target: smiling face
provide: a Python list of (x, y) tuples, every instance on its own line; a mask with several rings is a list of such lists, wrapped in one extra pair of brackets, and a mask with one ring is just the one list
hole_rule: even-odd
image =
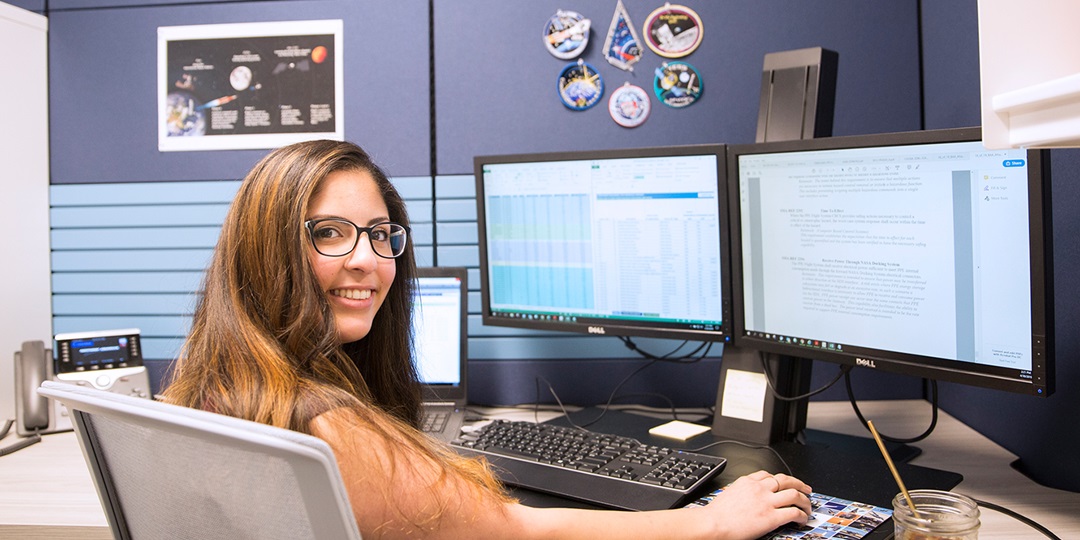
[[(396, 274), (396, 260), (380, 257), (373, 252), (367, 234), (362, 234), (355, 249), (346, 256), (330, 257), (319, 254), (308, 239), (307, 249), (311, 265), (333, 311), (340, 343), (354, 342), (365, 337), (371, 329), (373, 319), (386, 298)], [(377, 185), (371, 174), (363, 170), (335, 171), (326, 177), (310, 200), (306, 220), (329, 218), (345, 219), (364, 228), (389, 220), (389, 212)]]

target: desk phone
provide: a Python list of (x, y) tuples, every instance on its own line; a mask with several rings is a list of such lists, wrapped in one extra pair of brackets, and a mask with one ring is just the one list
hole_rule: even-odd
[(53, 358), (52, 350), (46, 347), (42, 341), (26, 341), (15, 355), (16, 403), (17, 432), (22, 436), (72, 430), (71, 421), (62, 405), (37, 394), (37, 389), (43, 380), (53, 380), (146, 398), (151, 398), (149, 375), (142, 358), (139, 329), (121, 329), (117, 330), (56, 334), (57, 358)]

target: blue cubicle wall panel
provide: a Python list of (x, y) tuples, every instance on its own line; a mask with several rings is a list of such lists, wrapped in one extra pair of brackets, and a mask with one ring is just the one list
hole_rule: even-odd
[[(871, 6), (852, 0), (809, 4), (785, 0), (767, 0), (746, 4), (691, 2), (706, 23), (704, 45), (684, 60), (698, 67), (706, 80), (701, 101), (682, 111), (655, 104), (651, 118), (635, 130), (617, 127), (602, 106), (579, 113), (564, 108), (555, 95), (555, 79), (564, 62), (545, 52), (540, 36), (543, 23), (559, 8), (580, 10), (593, 20), (592, 42), (584, 57), (600, 69), (609, 87), (629, 81), (651, 90), (652, 73), (662, 59), (648, 49), (633, 73), (617, 70), (599, 57), (615, 2), (583, 0), (572, 6), (548, 2), (496, 2), (492, 0), (365, 2), (338, 0), (192, 3), (186, 0), (53, 0), (51, 22), (52, 183), (65, 200), (54, 200), (54, 295), (57, 329), (126, 321), (147, 328), (148, 351), (165, 363), (186, 331), (186, 303), (216, 234), (213, 209), (227, 204), (228, 195), (218, 194), (216, 202), (188, 200), (205, 187), (190, 181), (238, 179), (265, 151), (158, 152), (156, 136), (156, 27), (173, 25), (341, 18), (345, 27), (345, 137), (364, 145), (394, 177), (438, 174), (435, 196), (413, 214), (414, 223), (427, 222), (429, 234), (421, 241), (421, 264), (468, 266), (470, 279), (470, 357), (476, 370), (472, 392), (481, 402), (506, 403), (532, 399), (541, 376), (584, 403), (606, 398), (610, 388), (576, 370), (603, 367), (613, 375), (638, 368), (641, 362), (617, 340), (576, 335), (540, 336), (522, 330), (486, 327), (479, 320), (475, 195), (471, 191), (471, 161), (474, 154), (752, 140), (755, 130), (763, 55), (769, 52), (824, 45), (841, 53), (835, 134), (917, 129), (919, 125), (918, 18), (914, 1)], [(718, 347), (708, 363), (651, 367), (644, 386), (625, 390), (677, 395), (687, 404), (707, 403), (716, 385)], [(110, 256), (125, 243), (158, 266), (117, 268)], [(135, 229), (158, 218), (178, 221), (161, 225), (174, 228), (152, 247)], [(636, 29), (660, 2), (624, 0)], [(676, 344), (646, 342), (648, 350), (663, 352)], [(434, 15), (434, 47), (429, 51), (429, 8)], [(133, 200), (127, 186), (154, 197)], [(106, 306), (87, 307), (101, 296), (111, 297)], [(134, 226), (112, 223), (123, 212)], [(175, 181), (181, 192), (155, 189)], [(436, 167), (431, 163), (432, 139), (438, 147)], [(575, 358), (601, 359), (583, 368)], [(693, 388), (679, 387), (688, 380), (699, 381)]]
[(49, 7), (50, 11), (85, 9), (93, 9), (111, 7), (141, 7), (159, 5), (192, 4), (222, 3), (233, 2), (249, 2), (252, 0), (49, 0)]
[[(151, 372), (154, 392), (160, 390), (162, 378), (187, 334), (204, 270), (209, 261), (224, 218), (240, 181), (220, 182), (162, 182), (53, 185), (50, 190), (50, 227), (53, 333), (94, 331), (110, 328), (138, 328), (141, 332), (144, 357)], [(406, 201), (418, 265), (433, 265), (433, 241), (432, 182), (430, 177), (393, 177), (392, 182)]]
[(925, 129), (977, 126), (981, 123), (981, 103), (978, 36), (977, 31), (978, 20), (977, 5), (975, 1), (962, 2), (922, 2), (922, 33), (924, 45), (923, 68)]
[[(1076, 427), (1076, 411), (1080, 409), (1080, 364), (1074, 360), (1080, 353), (1080, 335), (1074, 330), (1080, 322), (1080, 310), (1072, 299), (1080, 297), (1080, 258), (1075, 239), (1080, 233), (1080, 215), (1075, 210), (1080, 204), (1080, 149), (1060, 149), (1051, 151), (1052, 208), (1054, 247), (1053, 282), (1055, 303), (1056, 393), (1045, 399), (947, 383), (941, 385), (942, 408), (1017, 455), (1019, 459), (1016, 467), (1040, 482), (1061, 489), (1080, 492), (1080, 461), (1075, 459), (1075, 450), (1080, 444), (1080, 431)], [(922, 2), (923, 25), (926, 129), (979, 125), (980, 107), (978, 56), (978, 3), (974, 0), (953, 2)]]
[[(627, 81), (653, 93), (653, 71), (665, 60), (647, 48), (633, 72), (621, 71), (603, 60), (602, 49), (616, 3), (605, 0), (583, 0), (570, 5), (552, 1), (510, 2), (473, 0), (433, 3), (435, 86), (437, 259), (440, 264), (470, 267), (470, 284), (476, 283), (478, 256), (472, 159), (474, 155), (718, 142), (750, 142), (755, 136), (764, 55), (769, 52), (820, 46), (840, 52), (835, 135), (919, 129), (920, 124), (918, 18), (915, 2), (868, 5), (853, 1), (811, 3), (769, 0), (745, 4), (726, 2), (684, 2), (702, 17), (705, 29), (702, 45), (685, 59), (704, 75), (704, 93), (699, 101), (684, 109), (674, 109), (653, 101), (651, 115), (643, 125), (632, 129), (617, 126), (605, 108), (607, 95), (592, 109), (574, 112), (563, 105), (555, 92), (558, 74), (568, 61), (553, 57), (542, 44), (543, 25), (559, 9), (572, 9), (591, 19), (592, 33), (584, 58), (603, 76), (608, 92)], [(469, 315), (471, 395), (489, 404), (534, 397), (540, 380), (551, 383), (564, 396), (575, 396), (580, 404), (605, 399), (614, 381), (638, 367), (642, 361), (615, 339), (484, 326), (477, 308)], [(660, 393), (676, 397), (682, 404), (701, 405), (716, 393), (717, 362), (704, 362), (695, 366), (655, 366), (644, 376), (645, 386), (623, 391)], [(918, 380), (891, 380), (866, 394), (877, 397), (916, 396)], [(648, 14), (663, 3), (643, 0), (624, 0), (639, 37)], [(679, 345), (660, 341), (645, 344), (642, 349), (661, 354)], [(479, 307), (479, 291), (472, 291), (470, 305)], [(824, 367), (814, 373), (830, 377), (832, 370)], [(540, 400), (552, 400), (544, 388)], [(718, 346), (711, 351), (713, 361), (720, 351)]]
[(45, 0), (3, 0), (7, 3), (23, 9), (37, 13), (43, 13), (45, 8)]
[[(667, 60), (645, 47), (642, 58), (630, 73), (610, 65), (603, 57), (603, 47), (616, 2), (609, 0), (507, 2), (502, 0), (434, 2), (437, 165), (437, 174), (471, 173), (473, 155), (701, 143), (747, 143), (755, 139), (764, 55), (771, 52), (820, 46), (839, 52), (834, 136), (920, 129), (920, 86), (917, 2), (866, 2), (859, 0), (812, 2), (761, 0), (753, 2), (681, 2), (695, 10), (703, 21), (703, 40), (698, 50), (679, 60), (691, 63), (701, 74), (705, 88), (699, 101), (679, 110), (658, 103), (652, 95), (652, 112), (643, 125), (630, 129), (616, 125), (605, 108), (610, 91), (629, 81), (653, 94), (654, 70)], [(558, 9), (574, 9), (592, 21), (591, 37), (583, 58), (598, 70), (608, 90), (599, 104), (585, 111), (574, 111), (562, 105), (555, 89), (558, 75), (567, 62), (549, 54), (542, 42), (542, 27)], [(640, 38), (645, 20), (662, 2), (651, 0), (623, 0)]]
[(273, 21), (338, 19), (344, 20), (344, 136), (366, 148), (389, 173), (398, 177), (430, 174), (428, 2), (421, 0), (369, 1), (321, 0), (313, 1), (241, 2), (56, 11), (50, 14), (50, 75), (51, 171), (53, 184), (111, 182), (225, 180), (241, 178), (266, 150), (174, 152), (159, 152), (157, 137), (157, 28), (163, 26)]

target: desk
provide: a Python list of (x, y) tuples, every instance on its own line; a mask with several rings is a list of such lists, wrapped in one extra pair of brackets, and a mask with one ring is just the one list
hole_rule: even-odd
[[(91, 538), (106, 539), (111, 537), (88, 471), (73, 433), (46, 435), (41, 443), (0, 459), (0, 538)], [(1080, 494), (1065, 492), (1037, 485), (1010, 467), (1015, 456), (949, 415), (941, 413), (935, 433), (917, 445), (924, 452), (911, 463), (961, 473), (965, 479), (955, 490), (1017, 511), (1047, 527), (1061, 538), (1080, 538)], [(860, 408), (883, 432), (904, 435), (921, 432), (928, 422), (929, 405), (923, 401), (861, 402)], [(807, 427), (826, 431), (866, 436), (847, 402), (811, 402)], [(1043, 538), (1033, 529), (995, 511), (983, 509), (980, 540)], [(532, 413), (523, 414), (518, 410), (518, 419), (531, 419)], [(1, 444), (11, 444), (10, 437)]]
[[(110, 539), (112, 537), (89, 471), (86, 465), (74, 431), (42, 436), (41, 442), (12, 454), (0, 457), (0, 538), (22, 539), (75, 538)], [(11, 445), (15, 437), (11, 434), (0, 442), (4, 446)]]
[[(915, 444), (923, 453), (911, 462), (921, 466), (953, 471), (962, 474), (965, 479), (953, 491), (1008, 508), (1040, 523), (1062, 539), (1080, 538), (1080, 494), (1048, 488), (1035, 483), (1009, 466), (1016, 456), (949, 415), (941, 412), (934, 432), (925, 440)], [(924, 400), (906, 401), (864, 401), (859, 403), (860, 410), (880, 431), (897, 436), (911, 436), (922, 432), (929, 423), (930, 405)], [(867, 434), (847, 402), (810, 402), (807, 427), (827, 431), (863, 436)], [(982, 509), (979, 540), (1046, 538), (1038, 532), (1012, 518), (988, 509)]]

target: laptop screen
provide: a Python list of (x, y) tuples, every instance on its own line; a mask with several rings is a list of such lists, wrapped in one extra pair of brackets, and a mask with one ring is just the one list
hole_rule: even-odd
[(451, 398), (456, 396), (444, 395), (443, 391), (458, 387), (462, 388), (462, 398), (465, 375), (466, 293), (464, 269), (440, 268), (418, 268), (419, 275), (414, 299), (413, 324), (415, 359), (421, 382), (427, 387), (435, 387), (435, 391), (440, 397)]

